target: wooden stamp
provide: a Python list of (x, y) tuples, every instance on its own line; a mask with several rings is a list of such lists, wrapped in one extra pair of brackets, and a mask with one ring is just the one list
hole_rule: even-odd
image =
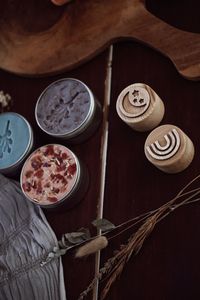
[(159, 169), (167, 173), (177, 173), (182, 171), (189, 166), (193, 159), (194, 155), (194, 147), (192, 142), (188, 136), (179, 128), (173, 125), (162, 125), (153, 130), (148, 136), (146, 140), (144, 148), (145, 154), (148, 160)]
[(163, 117), (164, 113), (164, 106), (163, 102), (153, 89), (147, 85), (142, 83), (136, 83), (131, 85), (130, 85), (123, 90), (118, 97), (116, 105), (117, 112), (120, 118), (128, 125), (135, 130), (140, 131), (147, 131), (152, 129), (156, 127), (161, 121)]

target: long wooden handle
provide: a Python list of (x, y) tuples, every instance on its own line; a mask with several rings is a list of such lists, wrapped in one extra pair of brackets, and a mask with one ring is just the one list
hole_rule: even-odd
[[(200, 79), (200, 34), (188, 32), (181, 30), (169, 25), (163, 21), (156, 17), (146, 10), (144, 5), (144, 1), (138, 1), (137, 10), (132, 5), (127, 13), (131, 14), (128, 18), (130, 23), (125, 25), (123, 29), (122, 36), (124, 37), (137, 39), (145, 43), (161, 52), (165, 55), (169, 57), (174, 64), (180, 74), (187, 78), (192, 80), (196, 80)], [(134, 19), (130, 17), (134, 15)]]

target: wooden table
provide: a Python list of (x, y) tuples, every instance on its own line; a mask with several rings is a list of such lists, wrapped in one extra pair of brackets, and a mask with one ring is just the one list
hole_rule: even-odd
[[(49, 141), (37, 126), (34, 116), (34, 106), (41, 91), (50, 83), (57, 79), (65, 77), (73, 77), (81, 80), (87, 84), (98, 98), (104, 108), (104, 119), (101, 126), (92, 138), (82, 144), (70, 147), (87, 165), (90, 176), (90, 183), (88, 191), (81, 203), (69, 211), (65, 211), (58, 213), (44, 211), (47, 218), (59, 239), (63, 233), (74, 231), (81, 227), (90, 227), (91, 221), (102, 215), (116, 225), (142, 213), (158, 207), (169, 200), (188, 182), (199, 173), (200, 157), (199, 121), (200, 117), (200, 82), (188, 81), (180, 76), (171, 62), (161, 54), (135, 41), (120, 42), (108, 49), (91, 61), (72, 71), (55, 76), (37, 79), (20, 77), (0, 70), (0, 88), (11, 95), (14, 100), (13, 110), (23, 115), (30, 121), (35, 133), (36, 146), (42, 145)], [(111, 289), (107, 299), (111, 300), (132, 299), (153, 300), (200, 299), (200, 275), (199, 262), (200, 244), (199, 240), (200, 234), (199, 218), (200, 214), (199, 203), (181, 208), (159, 223), (151, 235), (146, 241), (140, 253), (129, 261), (121, 276), (115, 283)], [(135, 132), (119, 119), (116, 112), (115, 105), (118, 94), (128, 85), (136, 82), (142, 82), (151, 86), (164, 101), (166, 110), (164, 118), (161, 124), (175, 124), (187, 133), (194, 143), (196, 152), (195, 157), (189, 168), (179, 174), (169, 175), (158, 170), (145, 159), (143, 148), (147, 133), (141, 133)], [(86, 288), (96, 271), (98, 257), (90, 256), (81, 260), (73, 259), (75, 254), (71, 253), (63, 257), (63, 262), (67, 296), (68, 300), (76, 300), (81, 291)], [(176, 1), (172, 5), (165, 1), (160, 4), (149, 1), (148, 6), (151, 11), (180, 28), (200, 32), (200, 26), (198, 13), (200, 7), (196, 0), (186, 6), (186, 1)], [(102, 251), (100, 259), (101, 265), (127, 238), (123, 235), (110, 242), (108, 247)], [(106, 154), (106, 163), (105, 186), (101, 176), (105, 166), (102, 157), (102, 145), (106, 146), (105, 125), (108, 118), (108, 142)], [(96, 299), (90, 294), (86, 299)]]

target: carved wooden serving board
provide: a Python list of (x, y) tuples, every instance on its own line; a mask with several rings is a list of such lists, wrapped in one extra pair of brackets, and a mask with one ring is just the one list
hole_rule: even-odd
[(183, 31), (173, 27), (149, 13), (146, 8), (142, 0), (86, 0), (88, 1), (75, 0), (71, 2), (63, 7), (56, 7), (47, 0), (40, 1), (38, 0), (17, 0), (0, 3), (0, 68), (22, 75), (38, 76), (51, 74), (70, 69), (90, 59), (111, 43), (117, 40), (124, 39), (136, 39), (158, 50), (171, 59), (180, 74), (189, 79), (197, 81), (200, 77), (200, 34)]

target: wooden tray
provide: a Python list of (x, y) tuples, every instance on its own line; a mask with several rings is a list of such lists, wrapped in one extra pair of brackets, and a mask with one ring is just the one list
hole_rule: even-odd
[(22, 1), (17, 0), (10, 2), (2, 2), (0, 5), (1, 32), (0, 39), (0, 68), (22, 75), (29, 75), (36, 76), (56, 73), (73, 68), (78, 65), (93, 57), (108, 45), (117, 40), (124, 39), (136, 39), (156, 49), (170, 58), (177, 69), (183, 76), (189, 79), (198, 80), (200, 75), (200, 56), (199, 52), (200, 44), (200, 35), (196, 33), (185, 32), (169, 25), (157, 18), (147, 11), (142, 0), (128, 0), (124, 1), (118, 0), (86, 0), (88, 1), (75, 0), (63, 7), (56, 7), (51, 4), (49, 0), (37, 1), (38, 0)]

